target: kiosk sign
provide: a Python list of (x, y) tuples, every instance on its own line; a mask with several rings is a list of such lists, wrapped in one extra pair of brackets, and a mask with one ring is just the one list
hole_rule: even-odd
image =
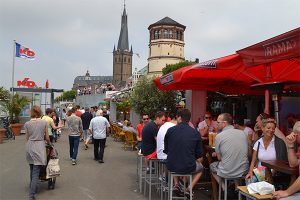
[(32, 88), (37, 87), (37, 86), (34, 81), (29, 80), (29, 78), (24, 78), (23, 81), (17, 81), (17, 85), (18, 87), (23, 86), (30, 88)]

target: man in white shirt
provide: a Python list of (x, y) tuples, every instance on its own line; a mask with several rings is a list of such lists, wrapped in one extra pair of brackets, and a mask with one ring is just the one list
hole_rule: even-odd
[(164, 147), (164, 141), (165, 135), (168, 129), (171, 127), (175, 126), (177, 123), (175, 115), (176, 114), (170, 113), (169, 118), (170, 116), (171, 120), (170, 122), (165, 122), (160, 128), (157, 135), (157, 141), (156, 139), (157, 145), (157, 150), (156, 148), (157, 154), (157, 158), (160, 159), (165, 159), (167, 158), (167, 154), (163, 153)]
[(104, 151), (106, 140), (106, 132), (109, 131), (110, 124), (106, 118), (102, 116), (103, 114), (102, 110), (100, 110), (96, 112), (96, 117), (91, 120), (90, 124), (89, 129), (93, 136), (94, 140), (94, 160), (98, 161), (100, 163), (104, 163), (103, 159)]

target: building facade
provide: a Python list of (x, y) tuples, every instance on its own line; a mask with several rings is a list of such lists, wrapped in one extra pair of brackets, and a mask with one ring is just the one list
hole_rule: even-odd
[(161, 74), (162, 69), (168, 64), (175, 64), (185, 60), (184, 53), (184, 32), (186, 27), (179, 23), (168, 17), (166, 17), (153, 24), (151, 24), (148, 28), (150, 36), (149, 43), (148, 70), (149, 74)]
[(74, 81), (72, 89), (77, 91), (77, 95), (87, 95), (104, 93), (108, 90), (113, 90), (115, 89), (113, 85), (111, 84), (112, 82), (113, 77), (111, 76), (90, 76), (90, 74), (88, 70), (85, 75), (86, 76), (77, 76), (74, 80)]
[(124, 4), (124, 8), (121, 23), (121, 28), (117, 47), (116, 49), (114, 45), (113, 54), (113, 86), (114, 84), (117, 89), (123, 88), (122, 87), (126, 86), (126, 82), (128, 79), (132, 74), (132, 54), (133, 56), (132, 46), (129, 50), (128, 32), (127, 19), (126, 9)]

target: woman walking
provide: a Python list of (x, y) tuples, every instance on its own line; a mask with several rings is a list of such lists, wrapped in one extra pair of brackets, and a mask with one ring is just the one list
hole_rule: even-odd
[(50, 141), (48, 133), (48, 125), (46, 121), (40, 119), (42, 113), (40, 107), (34, 105), (31, 110), (31, 120), (25, 123), (24, 127), (27, 141), (26, 146), (26, 158), (29, 164), (30, 168), (30, 182), (29, 199), (32, 200), (36, 199), (35, 197), (40, 170), (41, 166), (46, 165), (47, 161), (46, 155), (45, 140), (50, 145)]

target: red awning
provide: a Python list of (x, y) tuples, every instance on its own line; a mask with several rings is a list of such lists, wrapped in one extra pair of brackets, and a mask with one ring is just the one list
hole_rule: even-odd
[(250, 87), (252, 84), (256, 83), (253, 79), (249, 78), (241, 73), (245, 68), (242, 64), (242, 60), (238, 54), (234, 54), (232, 55), (207, 61), (197, 64), (179, 69), (173, 72), (159, 78), (156, 78), (154, 81), (157, 87), (162, 90), (204, 90), (217, 91), (229, 94), (261, 94), (261, 92), (252, 90)]
[(237, 51), (238, 55), (239, 53), (243, 59), (244, 63), (247, 67), (260, 65), (263, 64), (271, 63), (282, 60), (296, 58), (300, 58), (300, 27), (290, 31), (269, 39), (248, 47)]

